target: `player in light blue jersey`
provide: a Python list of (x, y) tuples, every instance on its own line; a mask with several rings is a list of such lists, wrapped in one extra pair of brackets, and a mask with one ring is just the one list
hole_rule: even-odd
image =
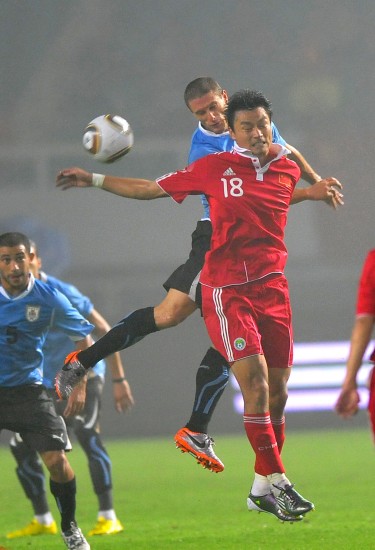
[[(140, 309), (131, 313), (117, 324), (109, 333), (86, 350), (67, 358), (66, 363), (68, 368), (73, 364), (82, 366), (86, 369), (93, 367), (99, 360), (111, 353), (132, 346), (148, 334), (175, 326), (182, 322), (200, 306), (200, 294), (199, 275), (203, 266), (205, 255), (210, 247), (212, 227), (206, 207), (204, 213), (192, 235), (192, 247), (188, 260), (174, 271), (164, 284), (167, 294), (163, 301), (156, 306)], [(218, 351), (211, 347), (206, 353), (197, 372), (195, 397), (191, 417), (186, 425), (175, 434), (175, 443), (178, 448), (193, 455), (202, 466), (214, 472), (222, 472), (225, 466), (213, 451), (213, 439), (207, 435), (208, 425), (218, 401), (228, 383), (229, 375), (229, 365)], [(231, 149), (234, 142), (230, 139), (225, 113), (228, 95), (212, 77), (201, 77), (189, 83), (186, 87), (184, 97), (186, 105), (198, 122), (198, 126), (193, 135), (189, 157), (189, 162), (210, 154)], [(301, 171), (301, 178), (309, 183), (312, 187), (295, 189), (291, 202), (296, 203), (306, 200), (324, 200), (335, 208), (342, 204), (341, 185), (335, 178), (321, 179), (298, 150), (286, 143), (290, 156), (298, 165)], [(284, 428), (284, 418), (279, 411), (271, 409), (271, 415), (274, 421), (274, 429), (279, 431), (281, 440)], [(74, 176), (70, 179), (62, 171), (57, 177), (58, 184), (64, 186), (64, 179), (68, 186), (74, 185)], [(284, 145), (284, 141), (274, 125), (273, 130), (273, 139)], [(104, 176), (97, 174), (96, 184), (103, 183)]]
[[(28, 238), (19, 232), (0, 234), (0, 430), (7, 429), (19, 433), (26, 445), (38, 452), (50, 474), (50, 488), (61, 514), (61, 528), (64, 541), (69, 549), (88, 550), (90, 547), (77, 525), (75, 518), (76, 498), (76, 485), (75, 474), (68, 461), (65, 451), (69, 449), (69, 441), (65, 424), (63, 418), (56, 413), (54, 405), (43, 384), (43, 347), (48, 331), (55, 328), (66, 333), (75, 344), (76, 349), (82, 349), (92, 342), (89, 335), (94, 327), (75, 309), (66, 297), (57, 290), (34, 278), (30, 270), (30, 263), (33, 259)], [(69, 408), (76, 414), (82, 410), (85, 400), (86, 377), (83, 377), (69, 398)], [(57, 529), (53, 522), (46, 526), (45, 532), (53, 534)]]
[[(55, 400), (54, 379), (66, 355), (72, 352), (74, 348), (70, 339), (60, 330), (51, 327), (43, 346), (44, 362), (43, 383), (50, 397), (54, 398), (55, 407), (59, 415), (65, 416), (67, 426), (73, 428), (79, 442), (86, 454), (93, 487), (98, 499), (99, 508), (96, 526), (87, 534), (92, 535), (102, 535), (115, 534), (123, 531), (123, 527), (117, 518), (113, 506), (111, 464), (110, 458), (101, 440), (99, 424), (100, 413), (106, 366), (104, 361), (100, 361), (90, 373), (87, 382), (85, 407), (78, 416), (71, 418), (64, 402)], [(20, 529), (8, 533), (6, 537), (12, 539), (35, 534), (44, 534), (44, 524), (51, 524), (52, 517), (47, 501), (43, 468), (36, 452), (25, 444), (19, 434), (15, 434), (10, 441), (10, 448), (17, 463), (17, 475), (26, 495), (31, 501), (34, 512), (34, 517), (31, 523)], [(29, 267), (35, 278), (45, 282), (49, 287), (57, 289), (68, 298), (72, 305), (87, 319), (94, 325), (96, 335), (100, 337), (108, 331), (110, 327), (108, 323), (96, 309), (90, 299), (84, 295), (73, 285), (42, 272), (42, 261), (35, 244), (31, 240), (31, 251), (34, 255)], [(117, 353), (107, 359), (111, 372), (116, 409), (120, 412), (129, 409), (134, 403), (129, 384), (126, 380), (120, 355)]]

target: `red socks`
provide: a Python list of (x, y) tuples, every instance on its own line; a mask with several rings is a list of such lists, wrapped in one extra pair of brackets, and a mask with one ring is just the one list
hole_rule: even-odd
[(276, 439), (273, 427), (271, 423), (269, 412), (258, 414), (244, 414), (243, 418), (245, 430), (250, 443), (256, 455), (255, 468), (256, 473), (265, 476), (275, 473), (285, 473), (278, 448), (278, 443)]

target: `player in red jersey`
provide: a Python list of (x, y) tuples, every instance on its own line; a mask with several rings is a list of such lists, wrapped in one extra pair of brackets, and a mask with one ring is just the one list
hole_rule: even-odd
[[(340, 394), (335, 407), (337, 413), (343, 417), (347, 418), (355, 414), (358, 410), (359, 396), (357, 390), (357, 375), (364, 359), (364, 355), (369, 344), (373, 330), (375, 321), (375, 249), (368, 252), (366, 259), (363, 266), (358, 288), (357, 297), (356, 314), (351, 336), (349, 356), (347, 360), (345, 378), (343, 382)], [(375, 443), (375, 366), (370, 372), (369, 383), (369, 387), (370, 393), (369, 397), (368, 410), (373, 437)], [(375, 349), (369, 358), (375, 364)]]
[[(155, 181), (92, 174), (78, 168), (65, 169), (57, 176), (57, 185), (63, 189), (74, 187), (99, 187), (117, 195), (140, 200), (153, 199), (170, 196), (179, 203), (190, 194), (205, 194), (209, 203), (213, 228), (211, 248), (207, 254), (201, 276), (204, 319), (214, 346), (226, 357), (239, 384), (244, 398), (244, 425), (250, 443), (255, 453), (255, 479), (247, 501), (249, 509), (271, 513), (283, 521), (297, 521), (314, 508), (313, 504), (299, 495), (286, 476), (280, 454), (284, 441), (284, 433), (273, 429), (270, 419), (270, 401), (274, 410), (278, 409), (282, 418), (287, 398), (287, 383), (291, 369), (293, 349), (290, 301), (284, 270), (287, 258), (284, 234), (288, 211), (294, 189), (300, 175), (299, 167), (285, 156), (289, 150), (281, 145), (272, 143), (270, 102), (260, 93), (244, 89), (230, 98), (227, 109), (227, 117), (231, 135), (236, 142), (234, 151), (214, 154), (198, 160), (183, 170), (165, 176)], [(63, 398), (86, 371), (75, 357), (65, 363), (56, 380), (56, 390)], [(304, 191), (306, 198), (312, 198), (313, 187)], [(332, 179), (332, 189), (338, 184)]]

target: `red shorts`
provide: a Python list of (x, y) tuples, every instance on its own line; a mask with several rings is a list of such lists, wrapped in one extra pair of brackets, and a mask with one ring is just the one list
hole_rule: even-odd
[(288, 285), (285, 276), (264, 278), (261, 282), (254, 282), (236, 286), (230, 286), (222, 288), (213, 288), (202, 285), (203, 316), (211, 341), (216, 348), (230, 363), (253, 355), (264, 354), (267, 364), (269, 368), (286, 368), (292, 365), (293, 357), (293, 340), (290, 303)]

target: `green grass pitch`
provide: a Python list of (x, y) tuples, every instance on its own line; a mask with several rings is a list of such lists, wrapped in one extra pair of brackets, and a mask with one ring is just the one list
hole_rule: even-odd
[[(197, 465), (193, 458), (176, 450), (172, 438), (110, 441), (106, 444), (113, 463), (115, 507), (119, 518), (125, 526), (125, 531), (118, 535), (88, 538), (93, 550), (131, 549), (136, 550), (235, 550), (249, 549), (254, 550), (362, 550), (375, 548), (374, 511), (374, 450), (369, 431), (364, 429), (355, 431), (345, 430), (338, 432), (323, 431), (293, 432), (288, 434), (283, 456), (289, 477), (296, 485), (296, 489), (315, 503), (316, 511), (309, 513), (301, 523), (293, 524), (281, 523), (273, 516), (246, 511), (246, 499), (252, 477), (253, 455), (245, 436), (217, 436), (215, 450), (225, 464), (225, 472), (214, 474)], [(6, 540), (6, 532), (23, 526), (31, 520), (32, 512), (15, 477), (13, 460), (6, 446), (0, 448), (1, 471), (0, 516), (0, 550), (45, 549), (65, 548), (59, 535)], [(80, 526), (86, 534), (96, 521), (96, 499), (92, 491), (84, 456), (77, 444), (69, 459), (76, 472), (78, 484), (77, 517)], [(58, 521), (55, 503), (50, 497), (51, 508)]]

